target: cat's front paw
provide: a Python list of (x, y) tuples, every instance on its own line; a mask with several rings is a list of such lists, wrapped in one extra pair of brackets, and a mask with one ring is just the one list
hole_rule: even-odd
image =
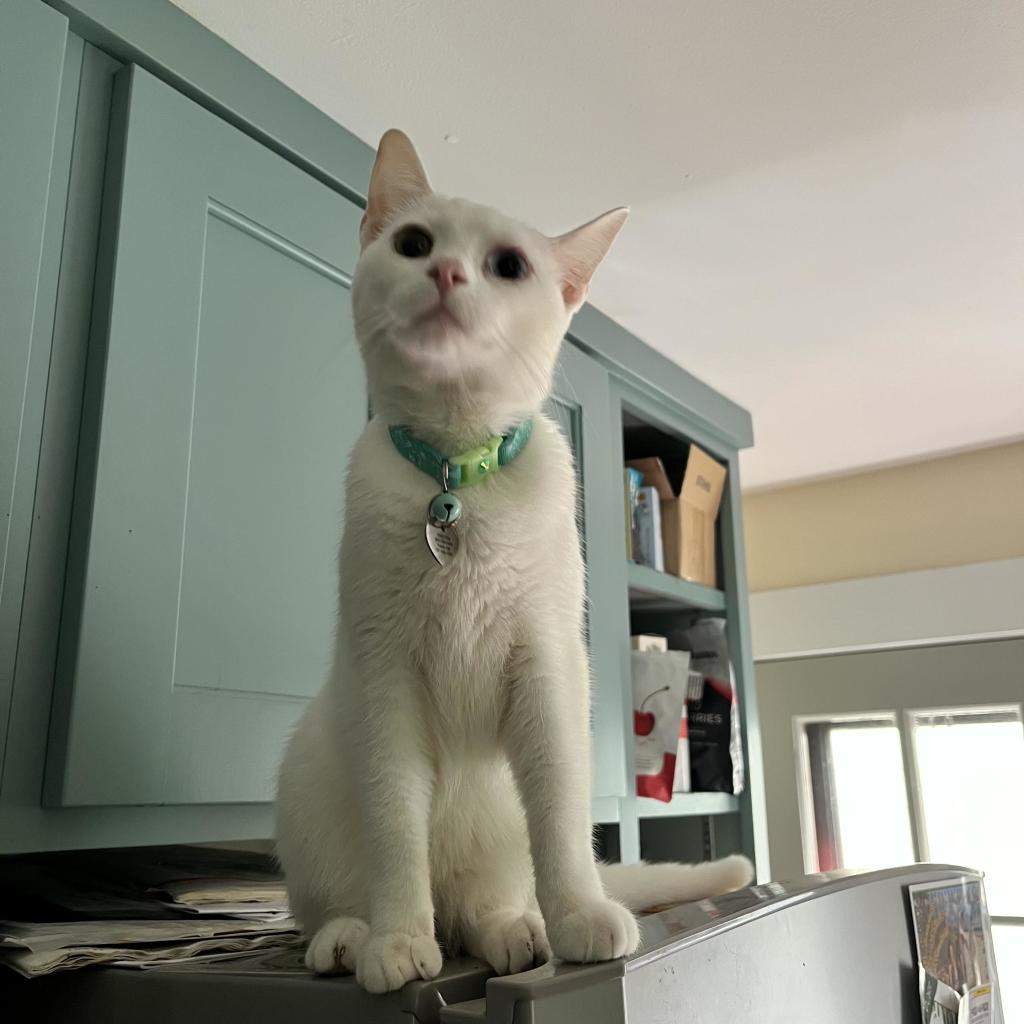
[(416, 978), (431, 979), (440, 972), (442, 964), (441, 951), (433, 935), (428, 934), (412, 935), (401, 932), (385, 932), (370, 935), (360, 951), (356, 966), (356, 977), (359, 984), (370, 993), (383, 993), (399, 989), (407, 982)]
[(488, 962), (498, 975), (517, 973), (548, 961), (551, 955), (543, 920), (538, 913), (509, 910), (497, 910), (483, 917), (478, 924), (470, 950)]
[(562, 960), (573, 962), (591, 962), (615, 959), (633, 953), (639, 945), (639, 931), (635, 918), (626, 908), (608, 899), (599, 899), (585, 904), (560, 916), (548, 917), (548, 933), (554, 954)]

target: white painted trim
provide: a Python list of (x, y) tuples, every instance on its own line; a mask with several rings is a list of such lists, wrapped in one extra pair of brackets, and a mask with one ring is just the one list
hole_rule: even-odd
[(812, 787), (809, 756), (809, 746), (804, 721), (798, 716), (794, 716), (792, 722), (794, 753), (794, 764), (796, 771), (796, 788), (804, 870), (806, 874), (817, 873), (820, 868), (815, 830)]
[(861, 651), (1024, 636), (1024, 557), (961, 566), (760, 592), (750, 595), (754, 660), (763, 661)]

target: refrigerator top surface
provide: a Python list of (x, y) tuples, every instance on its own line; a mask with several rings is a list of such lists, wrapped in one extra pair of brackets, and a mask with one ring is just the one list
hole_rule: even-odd
[(684, 946), (703, 941), (718, 933), (767, 915), (779, 913), (800, 903), (828, 898), (845, 891), (897, 880), (903, 885), (981, 878), (980, 874), (972, 869), (958, 866), (938, 864), (914, 864), (875, 871), (837, 871), (813, 874), (786, 881), (775, 881), (752, 886), (706, 900), (666, 907), (641, 917), (642, 941), (640, 949), (625, 961), (625, 971), (630, 971)]

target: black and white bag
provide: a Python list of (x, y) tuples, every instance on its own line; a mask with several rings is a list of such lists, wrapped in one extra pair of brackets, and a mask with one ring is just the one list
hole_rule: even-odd
[(711, 618), (699, 621), (680, 634), (681, 645), (691, 651), (690, 670), (693, 677), (688, 688), (686, 705), (692, 790), (740, 794), (744, 785), (744, 770), (738, 705), (734, 677), (728, 651), (725, 619)]

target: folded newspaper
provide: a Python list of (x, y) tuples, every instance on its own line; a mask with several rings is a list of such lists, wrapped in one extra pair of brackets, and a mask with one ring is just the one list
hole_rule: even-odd
[(170, 880), (150, 889), (149, 893), (167, 906), (184, 913), (206, 915), (257, 916), (273, 919), (274, 915), (288, 916), (287, 889), (281, 879), (186, 878), (177, 880)]
[(269, 951), (294, 949), (299, 942), (279, 871), (268, 856), (177, 847), (153, 851), (105, 851), (101, 854), (45, 855), (35, 858), (15, 858), (0, 864), (0, 904), (9, 920), (0, 920), (0, 962), (29, 977), (66, 969), (100, 965), (144, 968), (176, 963), (199, 963)]
[(25, 976), (47, 974), (57, 970), (100, 964), (139, 966), (143, 967), (189, 959), (202, 955), (249, 952), (273, 944), (285, 946), (295, 941), (294, 925), (290, 918), (275, 923), (260, 921), (251, 922), (234, 919), (215, 921), (207, 917), (187, 920), (135, 920), (73, 921), (40, 923), (0, 921), (0, 959)]

